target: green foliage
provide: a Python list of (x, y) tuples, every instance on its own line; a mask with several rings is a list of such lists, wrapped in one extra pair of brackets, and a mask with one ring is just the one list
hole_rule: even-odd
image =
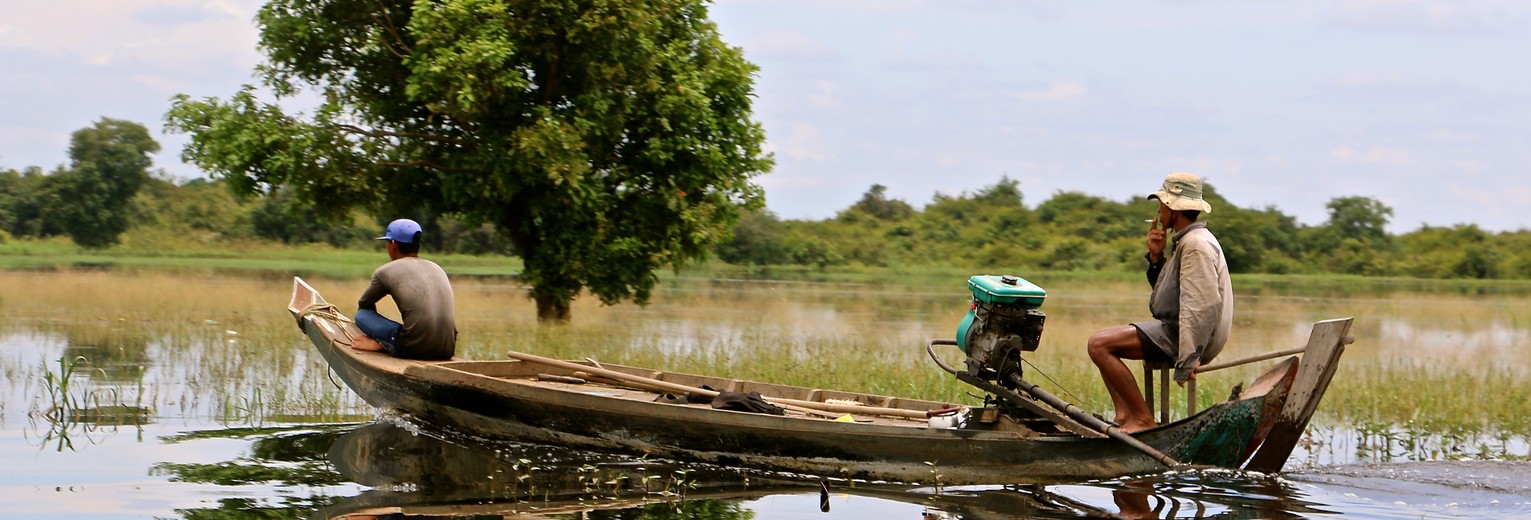
[(1370, 275), (1391, 273), (1387, 261), (1397, 249), (1393, 237), (1384, 230), (1393, 213), (1393, 209), (1373, 198), (1356, 196), (1334, 198), (1326, 205), (1330, 218), (1324, 225), (1313, 231), (1309, 237), (1309, 261), (1324, 262), (1332, 258), (1337, 258), (1330, 268), (1342, 273)]
[(746, 210), (736, 225), (731, 236), (720, 243), (715, 250), (720, 259), (729, 263), (743, 265), (776, 265), (793, 263), (793, 246), (781, 221), (770, 211), (762, 209)]
[(759, 207), (762, 193), (749, 179), (770, 169), (771, 161), (760, 149), (765, 133), (749, 112), (754, 68), (737, 48), (724, 45), (700, 0), (594, 1), (544, 0), (511, 4), (500, 0), (448, 0), (437, 2), (338, 0), (274, 0), (260, 10), (261, 47), (269, 59), (258, 75), (282, 97), (306, 88), (320, 92), (324, 103), (310, 115), (298, 118), (257, 100), (250, 86), (226, 100), (178, 97), (166, 118), (171, 129), (192, 134), (182, 156), (228, 180), (242, 192), (269, 192), (284, 186), (328, 217), (339, 218), (352, 208), (372, 209), (378, 214), (461, 215), (466, 224), (493, 223), (526, 262), (523, 279), (531, 284), (542, 318), (567, 319), (569, 301), (584, 287), (607, 304), (626, 299), (646, 301), (656, 280), (654, 270), (703, 258), (737, 220), (739, 207)]
[[(251, 229), (256, 236), (289, 244), (322, 243), (337, 247), (356, 246), (367, 243), (369, 236), (377, 236), (375, 231), (370, 232), (357, 226), (348, 218), (322, 215), (322, 211), (312, 204), (306, 204), (296, 198), (288, 187), (282, 185), (261, 198), (251, 210), (249, 217)], [(383, 226), (368, 226), (368, 229), (381, 229)]]
[[(937, 194), (922, 209), (887, 197), (885, 186), (874, 185), (857, 202), (831, 219), (816, 221), (783, 221), (766, 211), (745, 217), (735, 229), (734, 237), (717, 249), (722, 261), (752, 265), (799, 265), (822, 269), (839, 265), (906, 268), (917, 267), (949, 267), (1018, 273), (1032, 270), (1137, 273), (1143, 266), (1145, 219), (1154, 217), (1157, 202), (1133, 197), (1121, 203), (1079, 192), (1059, 192), (1033, 209), (1027, 208), (1017, 182), (1004, 177), (994, 185), (954, 196)], [(1328, 203), (1330, 219), (1321, 226), (1304, 226), (1272, 205), (1261, 209), (1244, 209), (1224, 199), (1210, 183), (1205, 192), (1215, 211), (1201, 216), (1217, 236), (1235, 273), (1310, 274), (1322, 273), (1439, 278), (1531, 278), (1531, 230), (1490, 234), (1470, 224), (1447, 228), (1427, 227), (1396, 237), (1384, 231), (1393, 210), (1374, 198), (1341, 196)]]
[(28, 167), (24, 171), (8, 170), (0, 170), (0, 228), (12, 235), (20, 237), (44, 237), (62, 234), (63, 230), (55, 223), (43, 219), (43, 202), (44, 185), (48, 178), (39, 167)]
[(159, 151), (159, 145), (150, 137), (146, 128), (135, 122), (103, 118), (92, 127), (76, 131), (72, 136), (69, 152), (72, 165), (49, 176), (42, 187), (41, 212), (43, 218), (57, 223), (77, 244), (89, 248), (103, 248), (117, 243), (119, 237), (132, 223), (130, 219), (130, 203), (141, 188), (150, 178), (148, 169), (152, 162), (148, 155)]
[(256, 460), (245, 460), (214, 463), (156, 463), (150, 470), (150, 475), (168, 475), (171, 482), (190, 482), (231, 486), (273, 482), (286, 485), (329, 486), (342, 484), (347, 481), (323, 462), (307, 462), (286, 467), (271, 465), (268, 461)]
[(886, 198), (886, 186), (875, 183), (859, 201), (846, 210), (840, 213), (837, 218), (843, 221), (852, 222), (862, 219), (869, 218), (881, 221), (900, 221), (908, 218), (915, 213), (914, 208), (904, 201)]

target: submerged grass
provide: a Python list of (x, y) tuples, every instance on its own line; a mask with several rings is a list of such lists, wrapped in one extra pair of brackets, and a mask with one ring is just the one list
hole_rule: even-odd
[[(972, 390), (936, 368), (923, 350), (927, 339), (951, 337), (967, 306), (966, 273), (931, 272), (830, 282), (755, 280), (744, 277), (666, 278), (649, 306), (602, 306), (588, 298), (575, 301), (574, 322), (565, 326), (539, 326), (525, 288), (512, 278), (455, 276), (461, 357), (503, 360), (506, 350), (770, 382), (975, 404)], [(0, 305), (0, 340), (9, 334), (32, 334), (50, 359), (88, 357), (94, 383), (118, 389), (128, 402), (139, 398), (161, 416), (192, 417), (232, 426), (277, 422), (345, 422), (373, 412), (349, 391), (338, 386), (285, 311), (292, 271), (263, 271), (253, 277), (200, 269), (116, 270), (0, 270), (7, 297)], [(1531, 303), (1507, 294), (1397, 289), (1382, 293), (1317, 295), (1320, 291), (1265, 285), (1247, 291), (1236, 281), (1240, 296), (1234, 337), (1221, 361), (1304, 344), (1313, 320), (1356, 316), (1355, 338), (1321, 407), (1319, 422), (1329, 425), (1386, 425), (1432, 432), (1498, 432), (1521, 437), (1531, 434), (1531, 385), (1525, 376), (1531, 355)], [(1147, 296), (1139, 280), (1044, 274), (1028, 277), (1049, 290), (1043, 347), (1028, 358), (1027, 379), (1109, 417), (1110, 401), (1083, 349), (1084, 340), (1097, 328), (1142, 319)], [(349, 313), (379, 258), (370, 254), (330, 273), (304, 276), (330, 300)], [(1226, 398), (1231, 387), (1255, 377), (1264, 363), (1202, 376), (1199, 387), (1201, 407)], [(0, 357), (0, 372), (29, 375), (38, 358)], [(954, 364), (962, 356), (953, 347), (937, 351)], [(1171, 410), (1183, 410), (1178, 387)]]

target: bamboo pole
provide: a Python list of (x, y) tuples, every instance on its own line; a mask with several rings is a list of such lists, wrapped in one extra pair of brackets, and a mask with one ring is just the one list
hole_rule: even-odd
[[(621, 381), (641, 383), (667, 392), (694, 393), (715, 397), (719, 392), (640, 376), (519, 352), (511, 351), (507, 355), (513, 359), (575, 371), (582, 371), (607, 378)], [(926, 419), (930, 416), (928, 411), (858, 405), (842, 405), (813, 401), (805, 401), (793, 399), (770, 397), (765, 400), (780, 406), (790, 405), (825, 412), (891, 416), (913, 419)]]
[(1200, 367), (1195, 372), (1200, 373), (1213, 371), (1270, 359), (1291, 355), (1301, 354), (1306, 351), (1306, 347), (1279, 351), (1256, 355), (1227, 362), (1208, 365)]
[[(625, 387), (645, 391), (661, 393), (675, 390), (667, 390), (638, 382), (617, 380), (595, 375), (585, 371), (579, 371), (574, 373), (576, 378), (582, 378), (590, 381), (613, 386)], [(773, 402), (785, 409), (811, 415), (832, 419), (840, 417), (832, 413), (809, 408)], [(698, 388), (686, 391), (704, 395), (708, 393), (705, 389)]]

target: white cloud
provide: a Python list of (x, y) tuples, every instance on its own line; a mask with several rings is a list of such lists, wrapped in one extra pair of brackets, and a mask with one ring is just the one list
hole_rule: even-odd
[(902, 52), (891, 57), (883, 66), (891, 69), (905, 71), (916, 70), (926, 72), (932, 71), (981, 70), (987, 68), (984, 59), (976, 53), (967, 51), (935, 51), (922, 49), (914, 52)]
[(741, 43), (748, 56), (795, 60), (824, 61), (835, 60), (839, 58), (838, 52), (821, 40), (800, 32), (777, 30), (772, 30), (746, 36), (742, 38)]
[(772, 139), (766, 148), (768, 152), (776, 152), (794, 160), (808, 162), (821, 162), (833, 160), (834, 154), (829, 149), (819, 128), (812, 123), (800, 122), (794, 122), (787, 125), (786, 136), (780, 140)]
[(1347, 162), (1371, 165), (1404, 168), (1413, 168), (1419, 165), (1407, 148), (1389, 147), (1375, 147), (1363, 150), (1358, 150), (1348, 146), (1338, 146), (1331, 151), (1331, 157)]
[(1028, 102), (1059, 102), (1076, 101), (1087, 97), (1089, 93), (1088, 89), (1083, 83), (1072, 81), (1056, 82), (1044, 89), (1030, 90), (1021, 92), (1018, 96), (1021, 100)]
[(842, 104), (838, 94), (840, 87), (836, 83), (828, 81), (818, 81), (814, 83), (816, 90), (807, 94), (807, 98), (811, 106), (816, 109), (823, 110), (834, 110), (842, 108)]
[(1476, 143), (1482, 141), (1482, 135), (1477, 132), (1469, 131), (1464, 131), (1451, 128), (1440, 128), (1429, 132), (1425, 137), (1428, 141), (1440, 143)]
[(1469, 2), (1446, 0), (1344, 0), (1335, 5), (1333, 19), (1342, 26), (1354, 29), (1371, 31), (1434, 34), (1468, 35), (1482, 32), (1499, 26), (1510, 16), (1506, 10), (1518, 7), (1515, 3)]
[[(1446, 167), (1449, 171), (1464, 174), (1478, 174), (1490, 171), (1491, 169), (1489, 165), (1481, 161), (1466, 159), (1447, 161)], [(1485, 196), (1496, 196), (1500, 193), (1490, 190), (1484, 193)]]
[(256, 35), (252, 20), (258, 1), (145, 0), (128, 2), (113, 0), (74, 0), (46, 2), (6, 2), (0, 5), (0, 20), (24, 20), (24, 24), (13, 23), (0, 28), (5, 47), (40, 52), (66, 60), (101, 66), (116, 64), (124, 60), (167, 63), (189, 55), (237, 53), (254, 54)]

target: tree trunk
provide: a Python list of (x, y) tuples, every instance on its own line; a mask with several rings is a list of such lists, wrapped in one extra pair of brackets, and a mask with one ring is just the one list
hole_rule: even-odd
[(549, 324), (559, 324), (568, 323), (571, 319), (571, 312), (570, 301), (558, 299), (552, 296), (539, 294), (535, 296), (538, 319), (540, 323)]

